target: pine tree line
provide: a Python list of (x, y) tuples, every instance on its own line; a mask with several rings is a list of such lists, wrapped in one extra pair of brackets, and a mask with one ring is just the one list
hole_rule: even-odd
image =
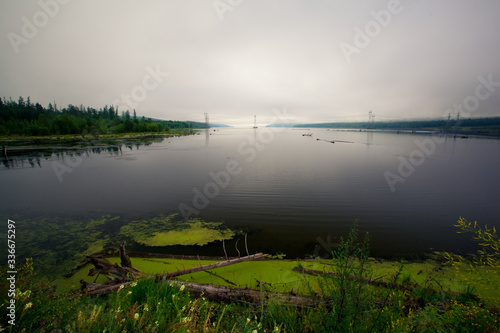
[(154, 133), (167, 132), (171, 129), (190, 128), (202, 128), (205, 124), (193, 122), (152, 120), (143, 116), (139, 120), (134, 109), (131, 116), (129, 109), (119, 115), (118, 110), (113, 106), (107, 106), (97, 109), (91, 107), (77, 106), (70, 104), (66, 108), (58, 109), (56, 104), (51, 103), (45, 108), (39, 103), (32, 103), (29, 96), (26, 100), (20, 96), (18, 101), (8, 100), (0, 98), (0, 136), (7, 136), (11, 135), (32, 136), (60, 135), (71, 134), (84, 136), (88, 134), (95, 135), (113, 133), (130, 133), (134, 132), (145, 133), (150, 132)]

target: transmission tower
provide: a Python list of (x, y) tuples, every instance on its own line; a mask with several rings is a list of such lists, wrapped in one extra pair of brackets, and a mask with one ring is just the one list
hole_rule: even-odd
[(369, 112), (369, 117), (367, 127), (367, 129), (373, 129), (374, 127), (374, 122), (375, 116), (371, 110)]
[(208, 113), (204, 113), (205, 119), (205, 124), (207, 129), (210, 128), (209, 121), (209, 117)]

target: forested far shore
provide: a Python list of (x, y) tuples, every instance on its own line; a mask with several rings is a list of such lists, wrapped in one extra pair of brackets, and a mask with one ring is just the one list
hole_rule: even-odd
[(28, 98), (19, 97), (18, 102), (0, 97), (0, 136), (38, 136), (61, 135), (91, 135), (129, 133), (149, 133), (168, 132), (172, 129), (197, 128), (206, 128), (204, 123), (185, 121), (166, 121), (147, 118), (143, 116), (139, 118), (134, 109), (131, 115), (130, 110), (122, 111), (120, 115), (117, 107), (107, 105), (98, 109), (90, 107), (70, 105), (59, 110), (56, 104), (49, 103), (47, 107), (43, 107), (39, 102), (34, 103)]
[(500, 117), (485, 117), (483, 118), (470, 118), (445, 120), (441, 119), (427, 120), (411, 120), (391, 121), (363, 122), (346, 122), (324, 123), (302, 124), (295, 124), (291, 127), (305, 128), (303, 127), (314, 128), (328, 128), (359, 129), (383, 129), (408, 130), (438, 130), (443, 132), (470, 131), (475, 131), (481, 133), (489, 133), (500, 134)]

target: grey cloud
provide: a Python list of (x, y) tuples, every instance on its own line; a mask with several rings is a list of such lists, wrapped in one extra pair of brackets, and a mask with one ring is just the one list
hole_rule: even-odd
[[(25, 45), (20, 45), (18, 55), (14, 52), (7, 37), (10, 31), (21, 35), (22, 17), (30, 19), (40, 8), (38, 2), (4, 1), (0, 3), (0, 32), (3, 37), (0, 52), (0, 96), (28, 96), (46, 105), (55, 98), (63, 104), (82, 104), (97, 107), (112, 103), (122, 94), (126, 94), (142, 83), (147, 67), (159, 66), (171, 74), (136, 107), (138, 114), (167, 119), (202, 120), (205, 111), (217, 122), (250, 123), (254, 113), (264, 120), (274, 107), (286, 107), (297, 121), (365, 120), (368, 110), (373, 109), (379, 119), (441, 117), (446, 109), (474, 92), (478, 76), (492, 74), (496, 81), (500, 81), (500, 46), (497, 35), (500, 30), (500, 2), (492, 0), (478, 2), (466, 1), (401, 1), (402, 13), (392, 16), (388, 27), (382, 27), (379, 34), (348, 63), (338, 45), (343, 42), (353, 44), (355, 26), (362, 29), (373, 19), (372, 12), (386, 9), (389, 1), (342, 2), (338, 1), (286, 1), (244, 0), (220, 20), (211, 1), (72, 1), (59, 7), (59, 12)], [(482, 103), (474, 116), (500, 115), (500, 90)]]

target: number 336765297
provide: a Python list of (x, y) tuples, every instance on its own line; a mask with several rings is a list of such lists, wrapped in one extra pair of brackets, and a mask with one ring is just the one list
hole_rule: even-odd
[(15, 240), (14, 242), (15, 236), (15, 221), (9, 220), (8, 221), (8, 237), (7, 235), (8, 241), (8, 250), (9, 254), (8, 257), (9, 261), (11, 260), (15, 260)]

